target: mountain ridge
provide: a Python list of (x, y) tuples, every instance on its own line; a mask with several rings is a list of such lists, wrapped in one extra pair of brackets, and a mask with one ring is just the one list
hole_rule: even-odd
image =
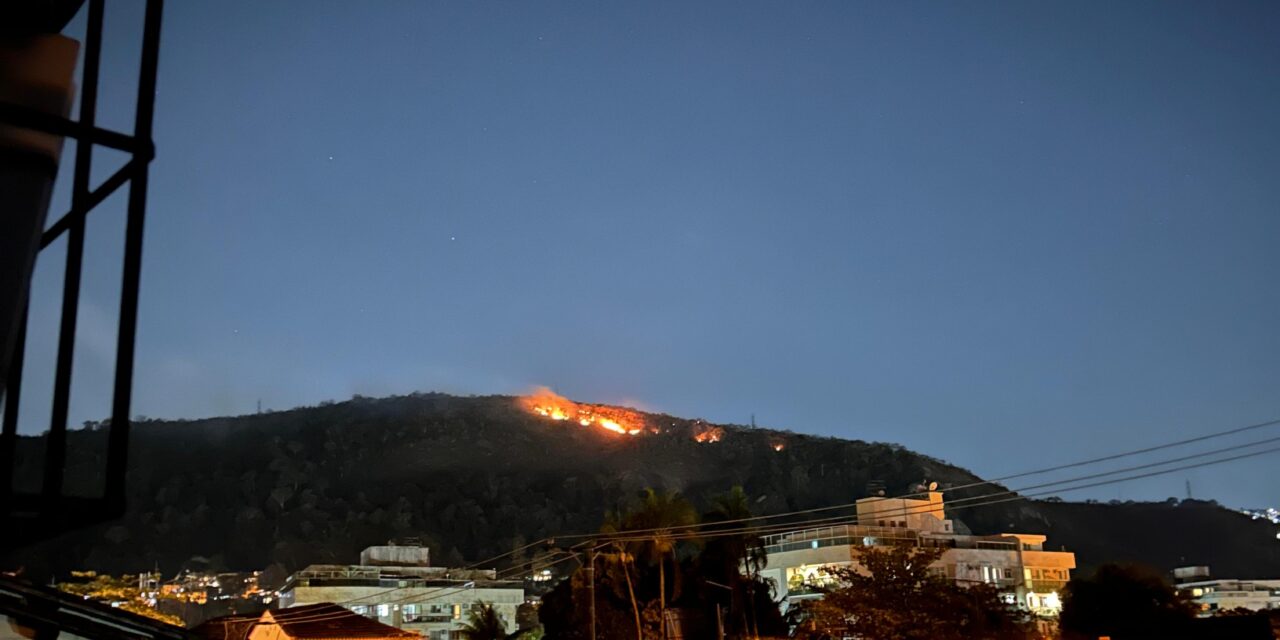
[[(362, 398), (260, 414), (192, 420), (149, 420), (135, 424), (131, 444), (128, 511), (122, 519), (0, 555), (0, 567), (23, 567), (34, 577), (87, 569), (119, 573), (197, 565), (244, 570), (278, 564), (291, 571), (316, 562), (353, 563), (361, 547), (399, 537), (423, 537), (441, 565), (494, 556), (544, 537), (596, 531), (606, 511), (623, 505), (645, 486), (682, 491), (696, 502), (740, 484), (763, 515), (850, 503), (881, 485), (893, 496), (926, 479), (955, 487), (983, 482), (968, 470), (896, 445), (702, 421), (605, 405), (580, 404), (596, 411), (625, 411), (642, 421), (643, 434), (629, 435), (537, 415), (517, 397), (420, 393), (378, 399)], [(1244, 577), (1280, 576), (1280, 547), (1275, 526), (1205, 502), (1098, 504), (1028, 500), (954, 510), (960, 527), (979, 533), (1047, 533), (1050, 545), (1076, 551), (1084, 568), (1108, 560), (1143, 562), (1166, 570), (1180, 564), (1210, 564), (1216, 574)], [(101, 476), (101, 428), (70, 432), (66, 483), (69, 492), (89, 494)], [(18, 443), (16, 476), (22, 489), (32, 490), (39, 477), (41, 437), (23, 437)], [(963, 499), (1006, 490), (996, 483), (951, 491), (948, 499)], [(697, 442), (698, 434), (720, 430), (717, 440)]]

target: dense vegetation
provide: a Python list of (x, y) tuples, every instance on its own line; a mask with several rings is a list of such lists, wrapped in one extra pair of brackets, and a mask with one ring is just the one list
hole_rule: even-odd
[[(740, 485), (752, 498), (751, 511), (765, 514), (851, 502), (877, 483), (896, 493), (926, 479), (953, 486), (977, 480), (970, 472), (895, 446), (729, 426), (718, 443), (697, 443), (691, 436), (704, 426), (695, 421), (648, 413), (643, 418), (662, 433), (628, 437), (548, 420), (519, 409), (510, 397), (455, 397), (438, 393), (374, 400), (365, 398), (275, 413), (193, 421), (145, 421), (136, 425), (131, 443), (129, 512), (119, 521), (79, 531), (0, 557), (0, 568), (19, 568), (39, 579), (80, 569), (126, 574), (158, 566), (168, 574), (184, 566), (255, 570), (276, 563), (290, 570), (315, 562), (355, 563), (361, 548), (396, 537), (421, 537), (430, 543), (436, 564), (456, 565), (497, 555), (550, 535), (597, 530), (606, 513), (631, 502), (646, 486), (680, 492), (703, 510), (711, 497)], [(1082, 565), (1114, 560), (1142, 561), (1165, 569), (1177, 564), (1210, 564), (1218, 575), (1280, 575), (1280, 551), (1274, 527), (1204, 502), (1110, 505), (1043, 502), (1013, 502), (953, 513), (974, 532), (1038, 531), (1081, 554)], [(71, 434), (67, 483), (70, 490), (91, 495), (100, 477), (105, 431), (91, 427)], [(17, 476), (33, 490), (39, 476), (41, 438), (24, 438), (19, 442)]]
[[(547, 640), (644, 640), (669, 637), (702, 638), (718, 637), (717, 628), (730, 640), (787, 636), (788, 626), (772, 598), (771, 585), (759, 575), (766, 560), (761, 536), (737, 529), (735, 523), (751, 521), (750, 498), (739, 486), (709, 500), (708, 510), (699, 514), (693, 505), (678, 493), (646, 490), (623, 511), (610, 513), (601, 532), (608, 537), (589, 546), (587, 565), (579, 568), (542, 598), (539, 616)], [(695, 532), (686, 527), (697, 522), (704, 526)]]
[(1176, 592), (1162, 574), (1139, 566), (1106, 564), (1099, 567), (1093, 576), (1073, 579), (1064, 591), (1063, 611), (1060, 622), (1064, 638), (1068, 640), (1089, 640), (1103, 635), (1126, 640), (1138, 638), (1169, 638), (1188, 625), (1196, 616), (1195, 609), (1190, 601)]
[(840, 638), (873, 638), (877, 640), (1027, 640), (1037, 636), (1030, 614), (1002, 601), (997, 586), (986, 584), (961, 584), (950, 578), (936, 574), (931, 566), (943, 556), (943, 548), (867, 547), (859, 555), (860, 570), (848, 567), (834, 569), (838, 584), (819, 588), (823, 598), (802, 601), (795, 607), (797, 626), (794, 637), (806, 640), (834, 640)]

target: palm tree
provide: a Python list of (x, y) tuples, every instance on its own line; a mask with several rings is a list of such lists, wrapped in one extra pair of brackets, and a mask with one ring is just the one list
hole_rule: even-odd
[[(703, 560), (709, 563), (707, 577), (724, 581), (730, 588), (730, 611), (740, 610), (743, 598), (751, 614), (753, 631), (756, 625), (755, 604), (759, 573), (767, 565), (767, 556), (760, 536), (750, 533), (731, 535), (718, 533), (710, 540), (702, 556)], [(718, 532), (748, 525), (752, 516), (749, 499), (741, 486), (736, 486), (727, 492), (711, 498), (711, 509), (704, 515), (703, 520), (706, 532)]]
[[(711, 501), (712, 509), (703, 517), (709, 531), (719, 529), (714, 523), (727, 521), (729, 528), (743, 527), (748, 524), (753, 515), (750, 509), (748, 496), (741, 486), (734, 486), (730, 491), (713, 497)], [(719, 540), (729, 552), (735, 562), (733, 577), (740, 575), (739, 568), (745, 569), (748, 578), (755, 579), (767, 564), (767, 555), (764, 549), (763, 541), (758, 535), (745, 533), (737, 536), (720, 536)]]
[[(656, 563), (659, 570), (659, 592), (660, 612), (665, 612), (667, 602), (665, 571), (666, 558), (670, 555), (674, 571), (673, 598), (679, 595), (679, 572), (675, 557), (676, 535), (680, 529), (697, 523), (697, 515), (692, 505), (677, 492), (658, 492), (652, 489), (646, 489), (637, 508), (629, 513), (624, 521), (625, 530), (641, 532), (642, 537), (646, 538), (640, 552), (652, 563)], [(665, 615), (660, 613), (660, 627), (661, 637), (665, 637)]]
[(508, 636), (505, 629), (505, 624), (502, 618), (490, 603), (477, 602), (470, 610), (467, 623), (463, 624), (460, 630), (461, 635), (467, 640), (505, 640)]
[[(627, 552), (627, 546), (625, 542), (614, 540), (610, 544), (616, 553), (609, 555), (611, 559), (615, 558), (622, 570), (629, 597), (633, 610), (637, 640), (643, 640), (640, 612), (633, 584), (628, 567), (628, 562), (632, 562), (633, 556)], [(623, 517), (619, 512), (611, 511), (606, 514), (605, 522), (602, 528), (602, 533), (609, 534), (618, 534), (622, 528)]]

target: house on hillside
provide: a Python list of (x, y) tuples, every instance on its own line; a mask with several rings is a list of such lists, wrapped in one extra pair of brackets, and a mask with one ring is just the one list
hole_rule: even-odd
[(391, 544), (364, 549), (360, 565), (311, 565), (293, 575), (280, 591), (280, 606), (288, 608), (319, 603), (336, 603), (355, 613), (385, 625), (418, 633), (430, 640), (448, 640), (468, 622), (470, 611), (479, 603), (491, 604), (503, 621), (508, 634), (518, 629), (517, 612), (526, 599), (522, 581), (498, 579), (496, 570), (462, 569), (429, 566), (427, 548), (412, 544)]
[(195, 629), (194, 633), (207, 640), (404, 640), (421, 637), (417, 633), (395, 628), (357, 614), (346, 608), (332, 603), (325, 603), (263, 612), (258, 618), (231, 616), (210, 620)]
[(775, 583), (784, 611), (799, 600), (821, 597), (817, 588), (834, 583), (833, 567), (857, 566), (860, 551), (871, 546), (912, 546), (944, 549), (942, 557), (932, 569), (961, 584), (985, 583), (998, 587), (1006, 601), (1041, 617), (1055, 618), (1061, 607), (1059, 594), (1076, 566), (1074, 552), (1045, 550), (1045, 535), (1013, 533), (987, 536), (955, 534), (952, 521), (945, 517), (943, 494), (931, 485), (917, 493), (920, 498), (894, 498), (872, 497), (856, 501), (857, 523), (796, 530), (763, 537), (769, 562), (762, 575)]

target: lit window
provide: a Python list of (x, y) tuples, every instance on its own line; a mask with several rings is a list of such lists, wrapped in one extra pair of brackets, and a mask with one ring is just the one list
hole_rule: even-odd
[(1057, 592), (1050, 592), (1044, 599), (1044, 604), (1046, 608), (1053, 610), (1059, 610), (1061, 607), (1061, 602)]

